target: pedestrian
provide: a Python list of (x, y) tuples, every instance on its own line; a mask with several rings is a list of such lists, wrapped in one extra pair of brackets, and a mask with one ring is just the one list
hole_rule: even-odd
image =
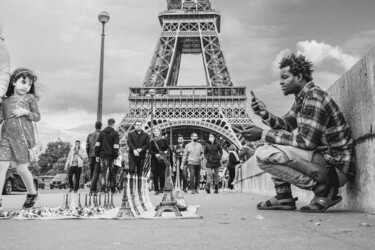
[(197, 194), (198, 192), (198, 188), (200, 180), (200, 176), (201, 162), (204, 156), (203, 153), (203, 149), (202, 145), (198, 142), (198, 136), (196, 132), (192, 132), (194, 133), (191, 133), (191, 143), (187, 144), (185, 148), (184, 153), (181, 164), (185, 164), (187, 161), (190, 174), (190, 188), (192, 189), (191, 193), (193, 194)]
[(150, 142), (149, 135), (143, 131), (142, 130), (142, 124), (140, 121), (136, 121), (135, 124), (135, 129), (134, 131), (129, 133), (128, 136), (127, 142), (129, 149), (129, 169), (131, 174), (135, 174), (139, 177), (143, 176), (142, 175), (145, 160), (146, 156), (146, 152), (149, 147)]
[(165, 185), (166, 165), (168, 164), (173, 165), (165, 161), (169, 161), (172, 153), (170, 149), (168, 140), (163, 136), (161, 134), (159, 128), (154, 128), (153, 132), (154, 136), (150, 144), (149, 152), (151, 155), (151, 170), (153, 174), (153, 180), (155, 195), (162, 193)]
[[(81, 142), (78, 140), (75, 141), (75, 146), (70, 150), (66, 163), (65, 168), (68, 172), (68, 176), (69, 186), (70, 187), (69, 192), (75, 191), (73, 192), (77, 193), (78, 192), (80, 181), (80, 179), (82, 172), (84, 161), (87, 157), (87, 155), (85, 151), (81, 146)], [(73, 184), (73, 176), (74, 174), (75, 181)]]
[(236, 148), (237, 147), (233, 144), (231, 144), (229, 148), (229, 157), (227, 165), (228, 172), (229, 176), (228, 185), (229, 190), (233, 190), (233, 183), (232, 185), (235, 175), (235, 168), (240, 162), (239, 157)]
[[(102, 193), (106, 193), (110, 190), (112, 194), (115, 193), (116, 185), (115, 187), (116, 177), (115, 173), (114, 160), (118, 158), (119, 144), (119, 136), (118, 132), (116, 132), (114, 128), (115, 124), (115, 120), (111, 118), (108, 121), (108, 125), (105, 129), (100, 132), (96, 145), (95, 150), (95, 154), (97, 158), (97, 162), (101, 162), (100, 163), (101, 187), (100, 188)], [(108, 172), (108, 178), (107, 175), (107, 170)]]
[(206, 165), (207, 173), (206, 192), (210, 194), (210, 188), (212, 176), (214, 177), (214, 189), (215, 189), (214, 193), (218, 193), (219, 177), (219, 169), (221, 165), (221, 159), (223, 155), (223, 151), (221, 146), (217, 139), (215, 138), (214, 134), (210, 133), (209, 136), (209, 140), (206, 144), (204, 150), (204, 155), (207, 161)]
[[(30, 157), (29, 149), (33, 148), (36, 144), (36, 135), (34, 131), (34, 126), (32, 122), (37, 122), (41, 119), (37, 102), (38, 98), (36, 92), (35, 85), (37, 78), (35, 74), (30, 70), (25, 68), (19, 68), (14, 71), (10, 78), (10, 82), (0, 109), (0, 123), (2, 123), (2, 130), (0, 142), (0, 185), (1, 189), (4, 187), (5, 177), (11, 161), (16, 163), (16, 171), (21, 177), (26, 187), (27, 191), (26, 200), (23, 205), (23, 209), (27, 209), (33, 207), (37, 199), (38, 194), (34, 186), (33, 177), (28, 168)], [(1, 191), (0, 196), (0, 211), (1, 209)]]
[(175, 182), (176, 181), (177, 171), (179, 171), (180, 180), (183, 184), (182, 186), (185, 193), (187, 192), (187, 185), (188, 187), (187, 178), (187, 165), (185, 164), (182, 165), (182, 160), (184, 152), (186, 145), (184, 142), (184, 138), (180, 133), (178, 136), (178, 144), (173, 146), (174, 156), (174, 163), (176, 171), (176, 173), (174, 173)]
[(0, 28), (0, 103), (1, 103), (8, 89), (9, 82), (10, 78), (10, 59), (8, 50), (4, 42), (4, 37), (2, 33)]
[(95, 171), (100, 171), (100, 164), (96, 161), (95, 150), (95, 145), (99, 135), (102, 125), (103, 124), (99, 121), (98, 120), (95, 124), (95, 131), (87, 136), (86, 145), (86, 151), (89, 158), (90, 179), (91, 183), (90, 190), (93, 183), (93, 176)]
[(297, 56), (292, 54), (283, 58), (280, 63), (280, 84), (284, 95), (294, 94), (295, 101), (290, 111), (282, 117), (278, 117), (268, 111), (263, 103), (253, 95), (251, 105), (254, 112), (261, 117), (263, 122), (273, 130), (264, 129), (254, 126), (249, 129), (243, 134), (248, 141), (256, 141), (261, 139), (267, 143), (256, 150), (255, 154), (258, 166), (263, 170), (271, 174), (276, 190), (276, 196), (267, 201), (258, 204), (256, 208), (264, 210), (272, 210), (276, 209), (291, 210), (297, 209), (295, 202), (297, 198), (292, 197), (291, 184), (303, 189), (313, 191), (315, 195), (309, 205), (301, 208), (300, 212), (323, 212), (342, 201), (342, 197), (338, 195), (339, 187), (343, 186), (350, 177), (354, 177), (355, 172), (353, 161), (353, 140), (350, 128), (338, 106), (330, 95), (314, 84), (312, 76), (312, 63), (302, 55)]

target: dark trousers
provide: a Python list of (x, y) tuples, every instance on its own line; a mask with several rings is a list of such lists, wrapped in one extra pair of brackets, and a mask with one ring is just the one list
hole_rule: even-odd
[[(82, 172), (82, 168), (77, 166), (71, 166), (68, 171), (68, 177), (70, 188), (72, 188), (75, 190), (73, 191), (78, 191), (79, 188), (80, 178)], [(73, 185), (73, 174), (75, 177), (75, 185)]]
[[(100, 164), (98, 161), (97, 163), (95, 158), (95, 163), (94, 165), (93, 163), (94, 168), (93, 175), (91, 179), (90, 190), (90, 192), (94, 193), (97, 192), (97, 188), (100, 174), (101, 173), (100, 168)], [(91, 169), (91, 161), (90, 163), (90, 171)]]
[[(113, 192), (115, 191), (116, 175), (114, 164), (114, 159), (112, 158), (100, 158), (100, 164), (101, 184), (101, 192), (106, 192), (108, 191), (107, 187), (108, 188)], [(107, 176), (107, 170), (108, 172), (108, 179)]]
[(229, 175), (228, 186), (229, 189), (233, 189), (233, 185), (231, 183), (233, 182), (235, 175), (235, 168), (228, 168)]
[(95, 166), (100, 164), (97, 162), (96, 161), (96, 157), (90, 157), (89, 161), (90, 177), (90, 181), (92, 182), (93, 177), (95, 170)]
[(142, 176), (142, 174), (145, 158), (141, 156), (136, 157), (131, 153), (128, 154), (129, 158), (129, 170), (131, 174), (135, 174), (138, 176)]
[(194, 165), (188, 164), (189, 169), (190, 173), (190, 188), (193, 189), (197, 189), (199, 184), (200, 178), (200, 173), (201, 165)]
[(153, 174), (154, 190), (156, 191), (160, 191), (164, 189), (165, 181), (165, 176), (166, 166), (161, 166), (159, 165), (157, 159), (155, 162), (153, 159)]

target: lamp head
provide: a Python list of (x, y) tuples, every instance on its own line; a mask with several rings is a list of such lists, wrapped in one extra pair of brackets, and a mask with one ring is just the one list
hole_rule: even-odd
[(147, 92), (152, 96), (154, 96), (156, 92), (154, 89), (151, 89)]
[(103, 23), (103, 24), (108, 22), (110, 18), (109, 14), (107, 13), (109, 12), (103, 11), (100, 13), (99, 12), (98, 18), (101, 23)]

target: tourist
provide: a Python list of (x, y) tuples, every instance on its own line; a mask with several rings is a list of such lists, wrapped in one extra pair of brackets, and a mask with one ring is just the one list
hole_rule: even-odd
[(232, 144), (229, 148), (229, 153), (227, 166), (229, 177), (228, 182), (228, 186), (229, 190), (233, 190), (233, 183), (232, 185), (235, 175), (235, 168), (240, 162), (240, 161), (236, 148), (236, 146)]
[[(11, 76), (7, 91), (5, 95), (7, 96), (3, 101), (0, 111), (0, 123), (2, 123), (2, 130), (0, 144), (0, 187), (3, 188), (7, 171), (11, 161), (16, 163), (16, 171), (21, 177), (26, 187), (27, 191), (26, 200), (23, 205), (23, 209), (27, 209), (33, 207), (36, 201), (38, 194), (34, 186), (33, 176), (28, 168), (30, 161), (30, 156), (29, 149), (33, 148), (36, 144), (36, 135), (34, 132), (34, 127), (33, 122), (37, 122), (41, 119), (37, 102), (38, 98), (36, 93), (35, 84), (37, 78), (33, 72), (24, 68), (18, 68)], [(0, 200), (1, 200), (1, 191)], [(0, 208), (1, 211), (1, 203)]]
[(8, 50), (4, 42), (4, 38), (2, 34), (0, 28), (0, 103), (2, 102), (2, 98), (6, 93), (7, 92), (10, 78), (10, 59)]
[(206, 165), (207, 173), (206, 192), (210, 194), (210, 187), (211, 183), (212, 175), (214, 176), (214, 189), (215, 189), (214, 193), (218, 193), (219, 177), (219, 169), (221, 166), (221, 159), (223, 155), (223, 151), (221, 145), (212, 133), (210, 133), (209, 136), (209, 142), (206, 143), (204, 150), (204, 155), (207, 161)]
[(186, 145), (184, 142), (184, 139), (182, 135), (180, 133), (178, 136), (178, 144), (173, 146), (174, 156), (174, 163), (176, 170), (176, 172), (174, 174), (174, 182), (176, 181), (177, 171), (179, 171), (180, 181), (181, 182), (183, 182), (183, 190), (186, 194), (188, 185), (187, 180), (187, 166), (186, 164), (182, 165), (182, 160), (184, 152)]
[[(75, 141), (75, 146), (70, 150), (66, 163), (65, 168), (68, 172), (68, 176), (69, 186), (70, 187), (69, 192), (75, 191), (73, 192), (78, 192), (80, 181), (80, 177), (82, 173), (82, 169), (83, 167), (84, 161), (87, 157), (87, 155), (84, 149), (80, 146), (81, 142), (78, 140)], [(73, 174), (75, 179), (75, 183), (73, 185)]]
[[(86, 141), (86, 152), (89, 158), (90, 181), (91, 182), (90, 186), (90, 190), (92, 186), (93, 188), (93, 179), (94, 173), (95, 171), (100, 172), (100, 164), (96, 161), (95, 150), (95, 145), (99, 135), (102, 125), (103, 124), (99, 121), (98, 120), (95, 124), (95, 130), (94, 132), (89, 134)], [(92, 193), (91, 191), (90, 194)]]
[[(108, 121), (108, 125), (105, 129), (100, 132), (97, 142), (96, 141), (95, 154), (99, 163), (100, 161), (101, 186), (100, 191), (103, 193), (107, 193), (109, 188), (113, 195), (115, 191), (116, 186), (115, 185), (116, 179), (114, 163), (114, 160), (117, 159), (119, 150), (119, 134), (114, 129), (115, 124), (115, 120), (111, 118)], [(107, 170), (109, 171), (108, 176), (108, 181), (107, 178)]]
[(128, 153), (129, 161), (129, 169), (131, 174), (135, 174), (140, 177), (142, 175), (146, 153), (146, 152), (149, 147), (150, 142), (149, 137), (149, 135), (143, 131), (142, 130), (142, 124), (140, 121), (136, 121), (138, 122), (135, 122), (135, 130), (129, 133), (128, 135), (127, 142), (129, 149), (129, 155)]
[(199, 185), (200, 177), (201, 162), (204, 156), (203, 154), (203, 150), (202, 146), (198, 141), (198, 136), (196, 132), (191, 133), (191, 143), (187, 144), (185, 148), (184, 153), (181, 164), (185, 164), (187, 161), (190, 174), (190, 188), (192, 189), (191, 193), (193, 194), (197, 194), (199, 190), (197, 190)]
[(268, 143), (258, 148), (255, 153), (258, 166), (263, 170), (271, 174), (276, 190), (276, 196), (265, 202), (257, 204), (258, 209), (270, 210), (275, 209), (292, 210), (296, 209), (295, 201), (298, 199), (292, 197), (291, 184), (303, 189), (313, 191), (315, 195), (308, 206), (301, 207), (301, 212), (323, 212), (341, 201), (342, 197), (338, 195), (339, 188), (347, 182), (348, 178), (354, 176), (353, 154), (353, 140), (350, 129), (338, 107), (331, 96), (313, 83), (312, 72), (312, 64), (302, 55), (297, 56), (292, 54), (282, 59), (279, 66), (281, 80), (280, 84), (284, 95), (295, 95), (295, 101), (290, 111), (282, 117), (278, 117), (268, 111), (260, 100), (253, 96), (251, 105), (254, 112), (262, 118), (263, 122), (272, 128), (272, 130), (264, 129), (254, 126), (244, 133), (245, 138), (250, 141), (263, 140)]
[(165, 187), (166, 164), (170, 164), (170, 157), (172, 153), (170, 149), (168, 140), (163, 136), (162, 136), (159, 128), (155, 128), (153, 132), (154, 136), (150, 144), (149, 152), (151, 155), (151, 169), (153, 176), (153, 180), (155, 195), (158, 195), (159, 193), (163, 193), (164, 185)]

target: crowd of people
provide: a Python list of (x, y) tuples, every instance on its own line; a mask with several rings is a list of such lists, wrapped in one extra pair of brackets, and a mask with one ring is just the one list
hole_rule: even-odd
[[(91, 181), (90, 188), (90, 194), (95, 195), (99, 192), (114, 192), (123, 190), (123, 179), (126, 174), (137, 176), (148, 176), (150, 181), (150, 188), (156, 196), (164, 191), (167, 166), (169, 163), (173, 185), (177, 182), (184, 192), (190, 190), (192, 194), (197, 194), (199, 189), (204, 189), (210, 194), (212, 187), (217, 194), (220, 187), (232, 189), (235, 182), (235, 176), (236, 168), (253, 154), (255, 150), (249, 150), (239, 156), (234, 145), (231, 145), (228, 157), (224, 159), (223, 149), (213, 133), (209, 134), (208, 142), (201, 143), (196, 132), (191, 133), (191, 141), (187, 143), (182, 135), (177, 135), (177, 145), (170, 145), (169, 139), (156, 127), (151, 135), (142, 130), (142, 121), (137, 121), (134, 125), (134, 131), (124, 134), (120, 141), (120, 136), (113, 128), (115, 121), (109, 118), (107, 128), (101, 131), (101, 122), (95, 122), (95, 131), (88, 135), (86, 143), (86, 153), (80, 146), (80, 142), (76, 141), (68, 157), (67, 165), (70, 187), (69, 192), (77, 192), (79, 188), (79, 176), (81, 172), (82, 163), (85, 158), (89, 158), (90, 177)], [(148, 169), (144, 169), (148, 153), (151, 158), (150, 175)], [(219, 174), (219, 169), (224, 169), (221, 178)], [(77, 181), (73, 184), (73, 174)]]

